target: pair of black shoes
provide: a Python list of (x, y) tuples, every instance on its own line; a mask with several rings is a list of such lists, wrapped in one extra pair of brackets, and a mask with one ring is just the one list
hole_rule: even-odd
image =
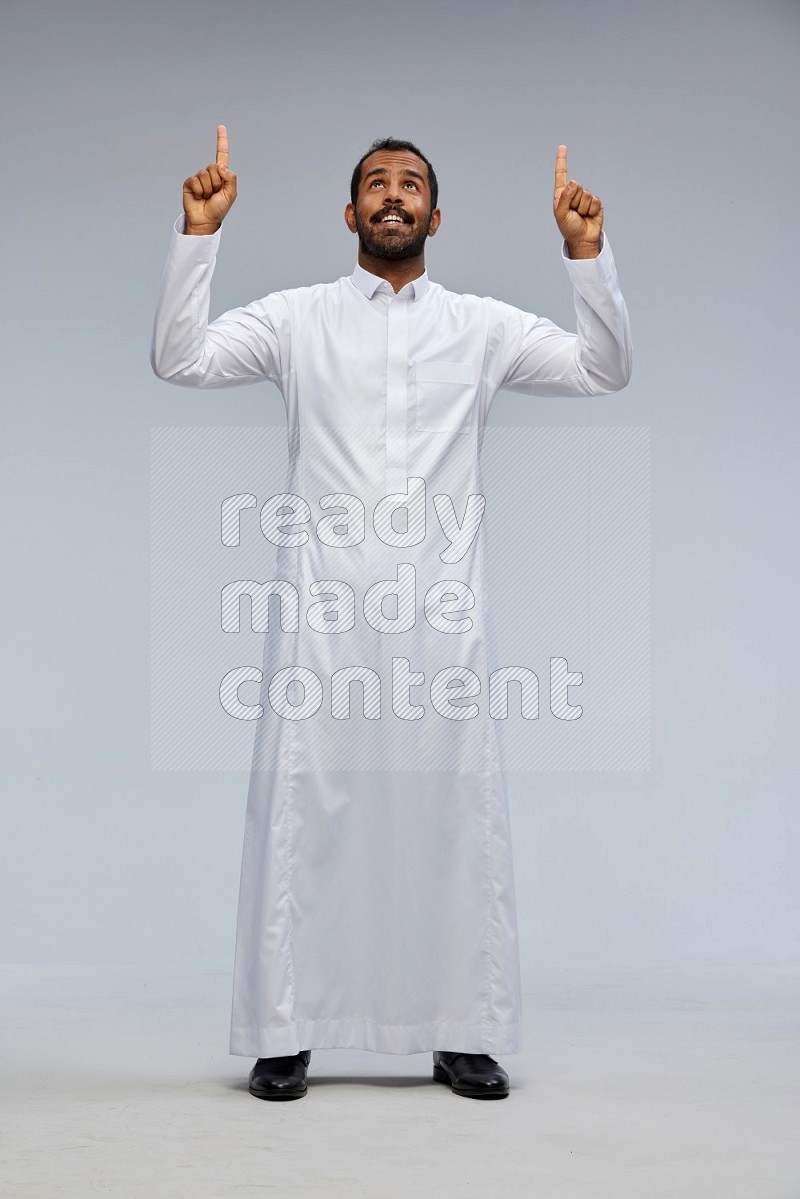
[[(489, 1099), (504, 1098), (509, 1094), (509, 1078), (504, 1069), (490, 1055), (433, 1051), (433, 1079), (450, 1086), (454, 1093), (471, 1098)], [(305, 1096), (307, 1092), (307, 1070), (310, 1060), (310, 1050), (304, 1050), (294, 1055), (258, 1059), (249, 1075), (249, 1092), (258, 1098), (272, 1100), (288, 1100)]]

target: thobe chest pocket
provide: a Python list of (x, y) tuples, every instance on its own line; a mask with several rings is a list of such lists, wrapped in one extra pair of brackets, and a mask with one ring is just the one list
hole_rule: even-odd
[(415, 403), (415, 426), (418, 431), (447, 432), (465, 432), (472, 426), (475, 394), (476, 370), (474, 366), (463, 362), (428, 361), (415, 364), (414, 371)]

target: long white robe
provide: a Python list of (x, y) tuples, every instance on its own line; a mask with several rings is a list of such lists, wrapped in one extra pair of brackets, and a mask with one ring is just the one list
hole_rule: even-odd
[[(274, 502), (278, 578), (287, 597), (300, 597), (293, 628), (291, 602), (265, 635), (263, 680), (247, 806), (239, 896), (230, 1044), (231, 1054), (263, 1058), (316, 1048), (349, 1047), (392, 1053), (444, 1050), (513, 1054), (522, 1048), (520, 971), (509, 815), (498, 731), (503, 689), (490, 693), (489, 676), (498, 669), (485, 560), (486, 529), (481, 500), (480, 450), (491, 401), (500, 387), (535, 395), (596, 395), (624, 387), (631, 365), (630, 325), (607, 238), (595, 260), (562, 259), (573, 285), (578, 334), (492, 298), (454, 294), (423, 275), (395, 294), (389, 283), (359, 267), (334, 282), (276, 292), (208, 322), (211, 280), (221, 236), (185, 236), (182, 214), (173, 227), (153, 330), (150, 361), (158, 377), (183, 387), (222, 387), (271, 380), (285, 397), (290, 466), (283, 498)], [(395, 580), (396, 608), (373, 584)], [(415, 596), (397, 584), (414, 578)]]

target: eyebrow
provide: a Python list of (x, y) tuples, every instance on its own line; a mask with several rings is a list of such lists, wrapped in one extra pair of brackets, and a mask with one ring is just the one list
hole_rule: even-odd
[[(380, 168), (372, 168), (364, 177), (364, 181), (374, 175), (388, 173), (388, 168), (382, 167)], [(424, 182), (424, 176), (419, 172), (410, 168), (404, 170), (402, 173), (407, 176), (412, 176), (421, 180)]]

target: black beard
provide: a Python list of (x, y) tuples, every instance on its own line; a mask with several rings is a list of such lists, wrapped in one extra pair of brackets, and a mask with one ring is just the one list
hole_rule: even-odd
[(364, 223), (356, 212), (356, 223), (359, 240), (360, 250), (374, 258), (393, 261), (397, 261), (416, 257), (422, 254), (428, 234), (430, 214), (423, 224), (417, 226), (415, 233), (410, 239), (403, 237), (402, 242), (400, 237), (383, 238), (372, 223)]

